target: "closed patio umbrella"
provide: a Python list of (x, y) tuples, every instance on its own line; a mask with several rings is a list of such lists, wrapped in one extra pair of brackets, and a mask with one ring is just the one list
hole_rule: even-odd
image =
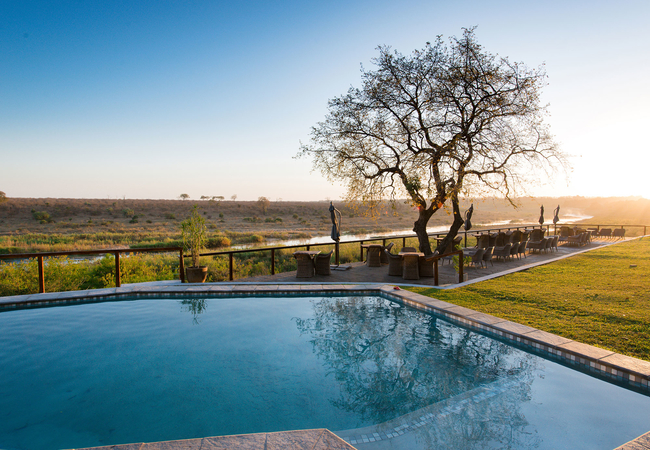
[(542, 226), (544, 222), (544, 209), (543, 205), (541, 205), (540, 210), (540, 217), (538, 223), (539, 221), (540, 226)]
[(472, 203), (470, 207), (465, 213), (465, 220), (464, 225), (465, 231), (469, 231), (472, 228), (471, 219), (473, 212), (473, 205)]
[(559, 215), (560, 207), (559, 204), (555, 210), (554, 209), (554, 214), (553, 223), (556, 224), (559, 222)]
[(339, 264), (339, 249), (340, 233), (341, 217), (341, 213), (334, 207), (331, 201), (329, 209), (333, 226), (332, 227), (331, 237), (335, 242), (335, 262), (338, 267)]

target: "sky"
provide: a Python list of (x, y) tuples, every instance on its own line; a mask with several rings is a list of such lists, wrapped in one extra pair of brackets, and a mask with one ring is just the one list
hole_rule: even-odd
[(646, 85), (650, 77), (650, 3), (646, 0), (592, 1), (552, 0), (541, 2), (465, 0), (280, 1), (59, 1), (0, 0), (0, 189), (9, 197), (172, 199), (186, 193), (194, 200), (206, 195), (255, 201), (261, 195), (275, 201), (341, 199), (345, 187), (326, 181), (307, 158), (295, 159), (301, 143), (309, 143), (310, 129), (325, 118), (328, 100), (360, 86), (361, 66), (369, 70), (381, 44), (407, 55), (441, 35), (446, 39), (475, 26), (476, 39), (487, 51), (533, 67), (544, 64), (549, 79), (541, 100), (548, 104), (550, 129), (572, 167), (569, 177), (540, 174), (540, 186), (531, 186), (527, 194), (539, 196), (649, 196), (647, 127), (650, 92)]

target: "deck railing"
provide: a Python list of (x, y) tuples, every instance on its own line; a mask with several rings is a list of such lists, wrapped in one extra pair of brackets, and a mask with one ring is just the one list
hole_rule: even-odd
[(44, 258), (48, 257), (65, 256), (85, 256), (111, 254), (115, 255), (115, 275), (116, 287), (121, 287), (120, 264), (120, 255), (124, 253), (128, 254), (139, 253), (168, 252), (179, 252), (180, 274), (180, 278), (183, 283), (185, 281), (184, 270), (184, 260), (183, 249), (180, 247), (165, 247), (163, 248), (125, 249), (80, 250), (76, 251), (43, 252), (39, 253), (6, 254), (0, 255), (0, 260), (17, 259), (28, 259), (37, 258), (38, 264), (39, 293), (45, 293), (45, 269)]
[[(184, 258), (190, 256), (184, 255), (182, 247), (166, 247), (162, 248), (110, 249), (11, 254), (0, 254), (0, 260), (38, 258), (39, 293), (45, 292), (45, 275), (44, 258), (58, 256), (69, 256), (80, 255), (85, 256), (107, 254), (115, 255), (116, 286), (120, 287), (121, 283), (120, 270), (120, 254), (128, 254), (162, 252), (167, 253), (171, 252), (179, 254), (179, 275), (181, 282), (185, 282)], [(229, 280), (234, 281), (234, 255), (245, 253), (270, 252), (271, 275), (275, 274), (276, 251), (282, 250), (318, 247), (335, 245), (335, 264), (339, 264), (339, 246), (359, 243), (359, 259), (363, 262), (363, 247), (364, 243), (381, 241), (383, 245), (392, 240), (402, 240), (402, 246), (406, 245), (406, 240), (416, 238), (415, 234), (407, 235), (381, 236), (338, 242), (305, 244), (210, 252), (201, 253), (201, 256), (222, 256), (227, 255), (229, 259)], [(648, 225), (630, 225), (576, 224), (559, 224), (512, 224), (489, 228), (479, 228), (468, 231), (460, 230), (459, 235), (464, 236), (465, 246), (467, 246), (468, 236), (473, 236), (481, 233), (520, 230), (535, 228), (546, 229), (546, 234), (550, 234), (551, 227), (554, 227), (554, 234), (557, 234), (557, 229), (562, 226), (578, 226), (582, 228), (595, 228), (599, 230), (606, 227), (615, 228), (643, 228), (643, 235), (646, 235)], [(459, 256), (459, 282), (463, 282), (463, 258)], [(446, 236), (446, 232), (428, 233), (430, 237)], [(434, 268), (437, 275), (437, 262), (440, 257), (436, 258)], [(461, 255), (462, 251), (451, 253)], [(437, 276), (435, 282), (437, 286)]]

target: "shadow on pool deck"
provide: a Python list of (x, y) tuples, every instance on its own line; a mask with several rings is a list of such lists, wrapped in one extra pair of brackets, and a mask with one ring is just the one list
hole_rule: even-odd
[[(380, 267), (368, 267), (365, 263), (359, 262), (344, 265), (350, 266), (350, 270), (332, 270), (330, 276), (316, 275), (311, 278), (296, 278), (296, 271), (237, 279), (236, 282), (251, 282), (255, 283), (266, 282), (276, 283), (281, 282), (300, 283), (304, 282), (323, 283), (378, 283), (389, 284), (434, 286), (434, 278), (421, 278), (417, 280), (405, 280), (400, 276), (388, 276), (388, 264)], [(525, 257), (518, 258), (514, 257), (507, 261), (500, 260), (487, 263), (487, 267), (465, 267), (464, 272), (467, 276), (466, 284), (504, 275), (536, 266), (545, 264), (621, 241), (603, 240), (596, 240), (582, 247), (559, 246), (557, 251), (527, 253)], [(441, 288), (450, 287), (458, 287), (459, 277), (451, 263), (439, 264), (439, 284)]]

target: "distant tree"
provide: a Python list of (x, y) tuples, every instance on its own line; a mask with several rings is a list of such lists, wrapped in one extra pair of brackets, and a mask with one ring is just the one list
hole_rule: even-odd
[(418, 236), (420, 252), (432, 253), (426, 229), (428, 220), (450, 200), (454, 219), (446, 238), (438, 246), (439, 252), (446, 248), (463, 224), (459, 206), (459, 195), (486, 195), (489, 191), (511, 201), (517, 189), (536, 177), (540, 169), (550, 169), (566, 164), (563, 155), (557, 150), (547, 126), (542, 122), (547, 110), (538, 103), (546, 77), (543, 67), (531, 70), (523, 65), (485, 52), (475, 39), (474, 29), (464, 31), (462, 38), (452, 38), (448, 48), (441, 38), (408, 56), (380, 46), (375, 71), (362, 71), (363, 88), (349, 88), (348, 94), (329, 100), (329, 112), (325, 120), (312, 129), (311, 145), (302, 145), (299, 156), (313, 156), (314, 165), (331, 181), (341, 181), (347, 186), (347, 201), (360, 200), (371, 208), (383, 200), (394, 201), (405, 194), (419, 211), (413, 229)]
[(260, 208), (261, 209), (263, 214), (266, 215), (267, 211), (268, 208), (270, 204), (270, 200), (267, 198), (262, 196), (258, 198), (257, 203)]
[(0, 203), (2, 203), (8, 200), (7, 196), (6, 196), (5, 192), (0, 191)]
[(185, 200), (189, 199), (191, 197), (188, 194), (184, 193), (179, 196), (180, 199)]
[(234, 201), (238, 200), (237, 199), (237, 195), (235, 194), (231, 196), (231, 200)]
[(203, 196), (203, 194), (200, 198), (200, 200), (209, 200), (212, 198), (208, 196)]

